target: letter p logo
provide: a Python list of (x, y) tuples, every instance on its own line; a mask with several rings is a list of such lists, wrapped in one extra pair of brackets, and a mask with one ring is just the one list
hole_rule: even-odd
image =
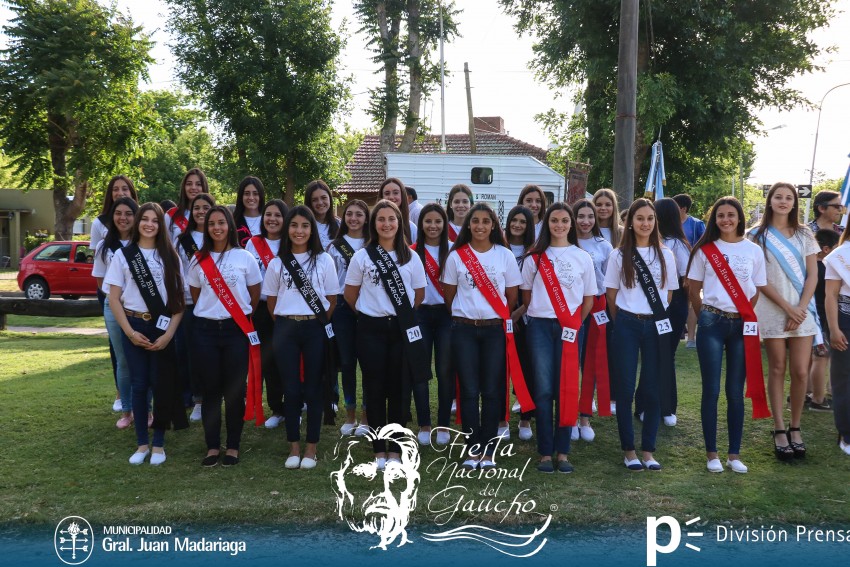
[[(646, 563), (647, 567), (653, 567), (657, 566), (656, 555), (659, 552), (665, 554), (671, 553), (677, 549), (681, 540), (681, 530), (679, 522), (674, 518), (670, 516), (663, 516), (659, 518), (649, 516), (647, 520)], [(661, 524), (666, 524), (670, 529), (670, 541), (665, 545), (659, 545), (657, 539), (657, 529)]]

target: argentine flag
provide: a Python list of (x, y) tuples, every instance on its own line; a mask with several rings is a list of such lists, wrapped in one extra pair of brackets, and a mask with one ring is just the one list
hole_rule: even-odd
[(664, 198), (664, 188), (666, 184), (666, 178), (662, 147), (660, 140), (654, 143), (652, 147), (652, 157), (650, 170), (646, 181), (645, 192), (654, 194), (654, 199), (656, 200)]

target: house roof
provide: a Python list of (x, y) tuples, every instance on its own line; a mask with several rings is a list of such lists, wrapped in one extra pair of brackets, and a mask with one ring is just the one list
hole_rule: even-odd
[[(351, 174), (351, 179), (336, 190), (340, 193), (375, 193), (385, 177), (385, 167), (383, 157), (380, 151), (380, 137), (376, 135), (366, 135), (350, 161), (346, 166), (346, 170)], [(494, 133), (476, 133), (477, 154), (488, 155), (512, 155), (531, 156), (541, 161), (545, 160), (548, 151), (507, 135)], [(446, 135), (447, 154), (471, 154), (468, 134)], [(440, 135), (427, 135), (415, 143), (411, 153), (440, 153), (441, 139)], [(396, 144), (400, 143), (402, 136), (396, 136)]]

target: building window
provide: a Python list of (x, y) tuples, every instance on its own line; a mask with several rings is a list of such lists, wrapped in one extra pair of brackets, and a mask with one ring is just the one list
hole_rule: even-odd
[(471, 171), (471, 182), (474, 184), (492, 184), (493, 180), (493, 172), (492, 168), (482, 167), (474, 167)]

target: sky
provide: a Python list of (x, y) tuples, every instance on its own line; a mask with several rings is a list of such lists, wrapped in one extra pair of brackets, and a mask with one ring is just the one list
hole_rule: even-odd
[[(528, 64), (533, 58), (534, 37), (518, 37), (510, 19), (501, 11), (497, 0), (457, 0), (464, 10), (459, 19), (461, 37), (445, 45), (447, 77), (445, 91), (446, 133), (465, 133), (469, 130), (463, 68), (464, 62), (469, 63), (473, 112), (475, 116), (501, 116), (510, 135), (543, 148), (550, 144), (542, 129), (534, 120), (534, 115), (552, 108), (572, 112), (573, 105), (569, 91), (553, 91), (536, 79)], [(768, 184), (781, 180), (799, 184), (808, 182), (818, 121), (817, 109), (796, 108), (785, 112), (767, 108), (758, 113), (766, 131), (761, 135), (752, 137), (757, 157), (749, 183)], [(826, 29), (817, 30), (812, 37), (820, 46), (834, 46), (834, 51), (816, 61), (823, 71), (792, 79), (787, 86), (799, 90), (816, 106), (830, 88), (850, 80), (850, 0), (840, 0), (837, 5), (840, 13)], [(350, 34), (342, 60), (342, 72), (352, 76), (353, 113), (342, 119), (356, 129), (371, 128), (370, 120), (363, 110), (368, 104), (368, 89), (379, 84), (381, 77), (371, 61), (365, 38), (356, 32), (359, 26), (353, 15), (350, 1), (336, 0), (333, 12), (334, 25)], [(850, 85), (833, 90), (823, 102), (814, 170), (828, 179), (844, 177), (850, 161), (850, 89)], [(156, 43), (152, 54), (157, 63), (150, 69), (151, 81), (145, 88), (167, 88), (180, 86), (175, 77), (175, 64), (168, 47), (171, 40), (166, 30), (167, 9), (163, 0), (117, 0), (119, 10), (130, 13), (135, 22), (142, 25)], [(434, 99), (426, 102), (424, 117), (434, 134), (440, 133), (440, 104), (438, 90)], [(7, 23), (10, 13), (3, 5), (0, 9), (0, 23)]]

